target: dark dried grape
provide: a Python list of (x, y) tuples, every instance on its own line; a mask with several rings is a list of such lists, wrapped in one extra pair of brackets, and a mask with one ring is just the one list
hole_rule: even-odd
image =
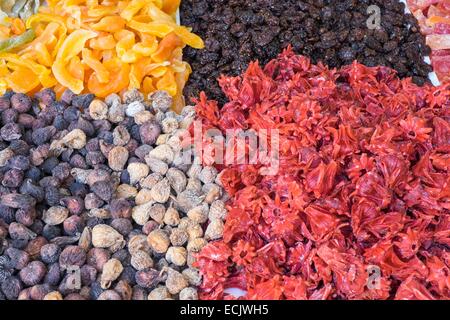
[(19, 140), (22, 136), (22, 132), (20, 127), (17, 123), (10, 122), (3, 126), (0, 130), (0, 135), (3, 140), (6, 141)]
[(114, 190), (112, 183), (108, 181), (97, 181), (91, 186), (91, 190), (101, 199), (105, 201), (107, 201), (111, 200)]
[(1, 289), (3, 293), (8, 300), (14, 300), (18, 298), (19, 294), (22, 289), (22, 285), (19, 279), (15, 278), (17, 277), (9, 277), (4, 280), (5, 281), (0, 281), (1, 283)]
[(43, 246), (42, 245), (40, 252), (41, 260), (47, 264), (51, 264), (56, 262), (58, 261), (61, 250), (56, 244), (47, 244)]
[(59, 263), (62, 268), (65, 268), (73, 266), (78, 266), (80, 267), (85, 263), (86, 259), (86, 253), (81, 247), (77, 246), (67, 246), (61, 253), (59, 257)]
[(36, 98), (46, 105), (46, 106), (50, 106), (56, 99), (56, 95), (53, 89), (50, 88), (46, 88), (35, 94), (35, 98)]
[(20, 250), (13, 248), (8, 248), (5, 252), (6, 255), (10, 258), (10, 262), (12, 267), (18, 270), (20, 270), (26, 267), (30, 260), (30, 257), (28, 253), (22, 250)]
[(161, 280), (160, 276), (160, 272), (158, 270), (149, 268), (150, 269), (145, 269), (137, 272), (135, 276), (136, 283), (141, 287), (149, 289), (155, 287)]
[(25, 113), (29, 111), (31, 107), (31, 100), (26, 94), (20, 93), (15, 93), (11, 98), (11, 107), (16, 110), (20, 113)]
[(46, 127), (40, 128), (33, 131), (32, 136), (33, 143), (37, 146), (44, 144), (50, 140), (56, 134), (57, 130), (54, 126), (48, 126)]
[[(205, 91), (208, 97), (219, 101), (221, 106), (227, 101), (217, 81), (221, 74), (236, 76), (243, 73), (251, 61), (258, 60), (260, 64), (264, 65), (279, 54), (286, 46), (291, 45), (297, 53), (309, 56), (314, 63), (321, 61), (332, 67), (338, 67), (349, 64), (354, 60), (371, 65), (383, 65), (397, 69), (401, 77), (412, 76), (414, 81), (419, 84), (428, 82), (427, 74), (432, 70), (422, 59), (430, 53), (414, 17), (396, 8), (398, 0), (348, 1), (278, 1), (274, 0), (254, 1), (211, 0), (186, 0), (181, 2), (180, 14), (182, 24), (190, 27), (205, 40), (205, 49), (199, 50), (188, 47), (184, 48), (184, 58), (191, 64), (193, 71), (184, 90), (186, 98), (198, 97), (201, 91)], [(374, 31), (367, 29), (367, 9), (369, 5), (377, 5), (382, 11), (382, 27)], [(388, 58), (386, 53), (397, 49), (396, 57), (409, 59), (408, 64), (398, 64)], [(367, 49), (371, 49), (376, 59), (366, 59)], [(419, 68), (426, 71), (420, 73)]]
[(28, 286), (33, 286), (40, 283), (45, 276), (47, 272), (47, 269), (45, 265), (40, 261), (32, 261), (24, 268), (20, 271), (19, 275), (22, 282)]
[(45, 277), (44, 282), (50, 284), (48, 285), (57, 286), (60, 282), (62, 273), (61, 270), (59, 263), (54, 263), (49, 266), (48, 271)]

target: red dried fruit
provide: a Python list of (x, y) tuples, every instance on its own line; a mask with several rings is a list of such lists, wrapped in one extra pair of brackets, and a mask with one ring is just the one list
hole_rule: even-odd
[[(215, 101), (208, 101), (203, 93), (196, 102), (198, 119), (202, 121), (204, 130), (215, 129), (225, 133), (226, 129), (279, 130), (279, 171), (274, 175), (262, 175), (261, 170), (266, 164), (260, 162), (248, 165), (236, 164), (217, 165), (224, 188), (231, 195), (223, 240), (210, 243), (197, 255), (197, 266), (204, 276), (200, 295), (201, 299), (234, 299), (227, 293), (227, 288), (235, 287), (247, 291), (245, 299), (450, 299), (449, 261), (450, 225), (450, 85), (417, 87), (408, 79), (399, 79), (394, 71), (384, 67), (368, 68), (356, 62), (339, 70), (331, 70), (321, 64), (313, 65), (304, 56), (297, 56), (289, 49), (262, 69), (254, 62), (241, 77), (222, 77), (219, 82), (229, 101), (220, 109)], [(209, 164), (214, 163), (213, 141), (206, 134), (201, 146), (208, 154), (202, 161)], [(379, 272), (374, 283), (373, 270)], [(246, 151), (253, 147), (247, 141)]]

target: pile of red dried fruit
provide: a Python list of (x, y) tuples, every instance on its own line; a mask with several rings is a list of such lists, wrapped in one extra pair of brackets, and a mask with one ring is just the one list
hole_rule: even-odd
[[(312, 65), (308, 59), (287, 50), (263, 69), (253, 63), (242, 77), (224, 77), (219, 81), (229, 101), (222, 109), (202, 95), (197, 104), (197, 111), (206, 128), (280, 129), (280, 169), (276, 176), (260, 176), (261, 165), (227, 166), (222, 174), (222, 183), (231, 195), (223, 240), (208, 244), (198, 256), (198, 266), (204, 276), (201, 299), (233, 299), (223, 290), (236, 287), (247, 291), (245, 299), (450, 299), (450, 86), (432, 87), (418, 87), (408, 79), (400, 80), (392, 70), (384, 67), (368, 68), (356, 62), (337, 71), (321, 65)], [(369, 286), (368, 270), (373, 265), (380, 268), (379, 286)]]

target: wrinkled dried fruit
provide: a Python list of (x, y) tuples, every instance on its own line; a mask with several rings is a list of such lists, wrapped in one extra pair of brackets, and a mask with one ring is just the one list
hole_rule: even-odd
[(123, 271), (123, 267), (120, 261), (116, 259), (112, 258), (114, 259), (111, 259), (103, 265), (103, 269), (101, 277), (101, 287), (104, 289), (108, 289), (111, 285), (111, 283), (117, 279)]

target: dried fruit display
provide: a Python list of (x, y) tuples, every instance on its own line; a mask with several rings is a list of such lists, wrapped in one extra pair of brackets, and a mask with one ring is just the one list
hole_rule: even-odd
[[(408, 0), (412, 14), (405, 14), (405, 1), (243, 0), (6, 0), (0, 2), (0, 300), (158, 300), (235, 299), (233, 288), (243, 290), (245, 299), (450, 299), (450, 86), (431, 87), (428, 76), (432, 68), (423, 61), (433, 48), (432, 63), (443, 83), (450, 72), (448, 0)], [(237, 140), (229, 139), (227, 148), (217, 149), (216, 132), (227, 134), (227, 130), (247, 131), (250, 135), (243, 149)], [(238, 164), (240, 150), (255, 155), (276, 149), (253, 164)], [(279, 137), (279, 144), (254, 145), (251, 136), (264, 140), (267, 135)], [(235, 163), (217, 163), (215, 155), (232, 150)], [(367, 10), (370, 4), (380, 8), (380, 21)], [(199, 146), (196, 139), (196, 118), (203, 126)], [(195, 98), (196, 107), (185, 105), (183, 91), (187, 99)], [(183, 27), (176, 23), (180, 4)], [(194, 153), (201, 145), (202, 155)]]
[(170, 110), (172, 98), (166, 91), (155, 91), (148, 99), (136, 89), (127, 91), (121, 96), (112, 93), (105, 100), (95, 99), (93, 94), (76, 95), (67, 89), (59, 100), (52, 89), (44, 89), (31, 98), (25, 94), (9, 92), (0, 98), (0, 299), (64, 300), (111, 300), (198, 299), (197, 287), (201, 282), (201, 275), (193, 266), (194, 255), (210, 241), (221, 238), (226, 212), (222, 189), (215, 182), (218, 171), (212, 167), (200, 165), (199, 159), (191, 163), (192, 147), (183, 142), (195, 115), (193, 107), (185, 107), (180, 115)]
[(9, 88), (17, 92), (35, 92), (41, 88), (54, 87), (58, 96), (67, 88), (76, 93), (89, 92), (101, 98), (128, 89), (137, 88), (146, 94), (160, 89), (169, 92), (175, 101), (174, 106), (179, 112), (184, 104), (182, 93), (185, 83), (191, 71), (189, 65), (182, 61), (182, 49), (186, 44), (198, 48), (203, 48), (203, 41), (187, 29), (176, 24), (174, 14), (179, 4), (178, 0), (152, 1), (137, 0), (125, 1), (48, 1), (48, 6), (41, 7), (39, 13), (27, 19), (26, 28), (35, 30), (36, 38), (32, 42), (6, 53), (0, 53), (0, 88), (3, 92)]
[[(428, 81), (427, 77), (432, 68), (422, 60), (430, 53), (417, 22), (413, 15), (404, 13), (405, 5), (397, 0), (352, 1), (294, 0), (279, 1), (275, 0), (256, 1), (230, 0), (184, 0), (181, 4), (181, 23), (190, 27), (205, 40), (206, 50), (185, 49), (184, 57), (191, 64), (193, 71), (185, 91), (186, 98), (197, 97), (201, 91), (205, 91), (208, 95), (223, 104), (225, 98), (216, 80), (222, 74), (235, 76), (244, 72), (250, 62), (256, 60), (264, 65), (278, 55), (282, 49), (291, 44), (296, 52), (310, 57), (314, 63), (321, 61), (331, 67), (337, 67), (350, 64), (355, 60), (368, 66), (384, 65), (396, 69), (401, 77), (413, 77), (414, 82), (421, 85)], [(370, 16), (367, 12), (368, 5), (377, 5), (380, 9), (381, 26), (377, 29), (369, 29), (367, 25)]]
[(420, 0), (408, 0), (407, 2), (409, 7), (420, 24), (422, 32), (426, 35), (426, 39), (427, 43), (433, 51), (431, 55), (431, 59), (434, 70), (441, 82), (446, 82), (450, 81), (450, 5), (448, 1), (442, 0), (428, 0), (424, 1)]
[[(227, 165), (220, 174), (222, 186), (231, 196), (222, 240), (207, 244), (197, 257), (197, 264), (203, 275), (201, 299), (234, 298), (226, 293), (227, 288), (239, 288), (246, 291), (245, 299), (450, 299), (449, 259), (450, 231), (450, 86), (417, 86), (408, 79), (399, 80), (394, 70), (384, 67), (367, 67), (355, 62), (338, 70), (331, 70), (322, 64), (314, 65), (305, 56), (297, 56), (289, 49), (262, 69), (254, 63), (239, 77), (222, 77), (219, 81), (229, 101), (221, 108), (202, 93), (197, 103), (197, 113), (205, 129), (216, 128), (223, 132), (228, 129), (275, 130), (279, 131), (279, 169), (276, 175), (261, 175), (263, 164)], [(203, 148), (207, 150), (212, 138), (205, 135)], [(255, 148), (247, 142), (247, 150)]]

